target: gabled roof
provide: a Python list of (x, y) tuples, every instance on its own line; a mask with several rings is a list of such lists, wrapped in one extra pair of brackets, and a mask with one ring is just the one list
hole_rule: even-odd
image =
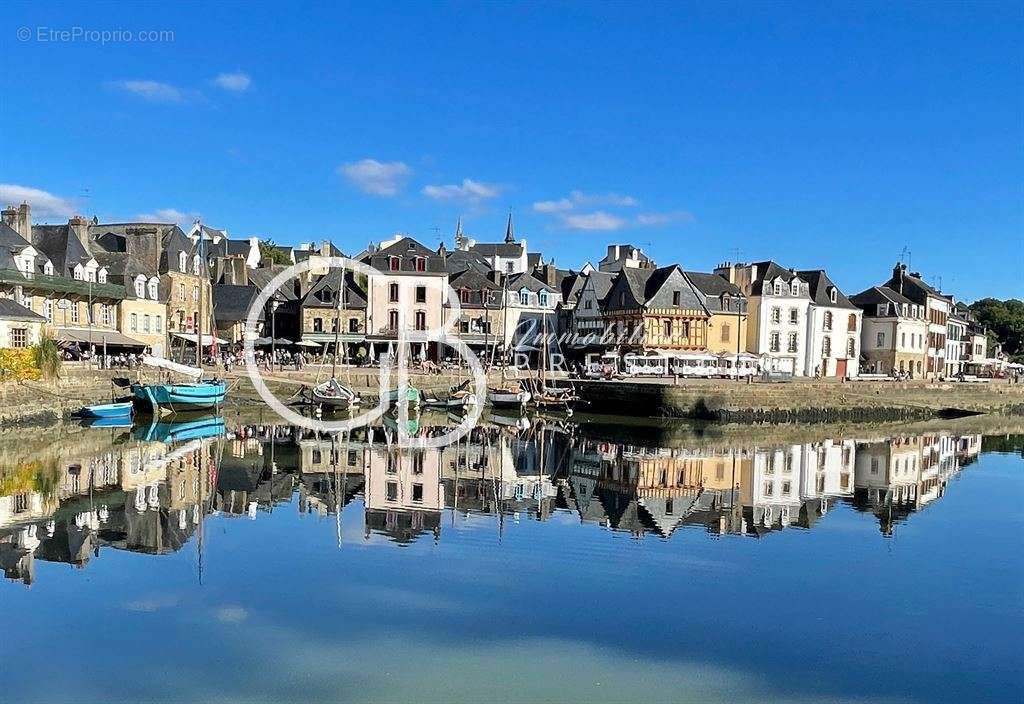
[(465, 288), (479, 290), (492, 290), (497, 291), (503, 288), (498, 284), (474, 269), (468, 269), (450, 277), (449, 284), (455, 289)]
[[(260, 292), (255, 286), (244, 286), (228, 284), (216, 284), (212, 286), (214, 306), (214, 317), (218, 323), (231, 323), (243, 321), (247, 318), (249, 308)], [(264, 310), (259, 310), (257, 319), (262, 320), (264, 316)]]
[[(857, 308), (829, 278), (824, 270), (802, 270), (797, 272), (800, 278), (808, 283), (810, 296), (813, 302), (818, 306), (852, 309)], [(830, 292), (834, 289), (836, 293), (836, 302), (831, 301)]]
[[(246, 271), (246, 276), (250, 284), (254, 285), (261, 290), (267, 286), (274, 277), (286, 268), (284, 265), (273, 265), (254, 269), (250, 269)], [(290, 300), (297, 300), (298, 296), (295, 292), (293, 284), (286, 283), (278, 289), (276, 295), (279, 299)]]
[(473, 269), (484, 276), (493, 269), (484, 257), (475, 251), (454, 250), (447, 253), (445, 266), (447, 271), (451, 274), (456, 274), (464, 271), (468, 269)]
[(5, 223), (0, 222), (0, 247), (13, 252), (18, 252), (32, 245), (27, 241), (15, 230)]
[(0, 298), (0, 319), (39, 322), (45, 322), (46, 318), (34, 312), (11, 299), (4, 298)]
[[(332, 269), (316, 281), (303, 298), (303, 305), (311, 307), (337, 307), (337, 292), (341, 285), (342, 269)], [(352, 271), (345, 271), (345, 280), (346, 294), (342, 303), (343, 307), (347, 309), (364, 309), (367, 305), (367, 294), (358, 284)]]
[(512, 277), (508, 284), (508, 289), (512, 291), (519, 291), (525, 288), (533, 292), (539, 292), (543, 290), (550, 292), (556, 292), (556, 289), (548, 285), (529, 272), (524, 272)]
[(686, 271), (684, 275), (691, 285), (699, 294), (706, 308), (710, 311), (719, 312), (723, 311), (723, 299), (737, 300), (738, 304), (733, 310), (731, 303), (729, 312), (741, 312), (745, 309), (746, 299), (739, 287), (719, 275), (713, 273), (695, 272)]
[[(866, 308), (872, 308), (880, 304), (887, 303), (892, 303), (898, 305), (919, 305), (892, 289), (885, 286), (875, 286), (850, 297), (850, 302), (857, 307)], [(873, 311), (867, 310), (870, 315)]]
[(45, 254), (50, 260), (57, 275), (71, 275), (76, 265), (88, 262), (93, 257), (69, 225), (37, 225), (32, 227), (32, 235), (34, 247)]
[[(370, 254), (363, 260), (379, 271), (392, 274), (403, 273), (446, 273), (445, 264), (446, 256), (429, 249), (411, 237), (404, 236), (388, 246)], [(395, 271), (389, 270), (389, 257), (399, 257), (399, 268)], [(423, 258), (425, 262), (425, 271), (417, 271), (414, 262), (415, 258)]]

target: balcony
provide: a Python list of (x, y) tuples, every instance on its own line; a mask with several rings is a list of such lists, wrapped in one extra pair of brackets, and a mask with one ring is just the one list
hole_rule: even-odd
[(0, 284), (19, 285), (26, 289), (48, 293), (57, 293), (78, 295), (84, 298), (91, 294), (94, 298), (102, 298), (125, 299), (125, 287), (117, 284), (90, 282), (60, 276), (31, 273), (27, 274), (21, 271), (13, 269), (0, 269)]

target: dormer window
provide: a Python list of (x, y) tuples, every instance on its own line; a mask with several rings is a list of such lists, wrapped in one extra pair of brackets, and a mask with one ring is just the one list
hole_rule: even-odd
[(832, 287), (829, 291), (829, 296), (830, 300), (833, 304), (837, 302), (837, 289)]
[(777, 296), (782, 296), (782, 282), (777, 280), (774, 284), (773, 293)]
[(790, 289), (791, 295), (795, 296), (799, 295), (800, 286), (798, 281), (793, 280), (790, 285)]
[(541, 307), (548, 307), (548, 293), (545, 291), (541, 291), (539, 294), (539, 303)]
[(185, 273), (187, 270), (187, 254), (184, 252), (179, 252), (178, 259), (178, 268), (180, 272)]
[(419, 272), (426, 271), (426, 258), (419, 256), (415, 258), (415, 270)]
[(46, 275), (53, 275), (53, 267), (51, 261), (46, 261), (43, 266), (43, 273)]
[(137, 298), (144, 298), (145, 294), (145, 277), (141, 275), (135, 279), (134, 286), (135, 294)]
[(192, 273), (195, 275), (200, 275), (201, 269), (201, 259), (198, 255), (194, 255), (192, 265)]
[(73, 278), (77, 280), (84, 280), (84, 270), (80, 264), (76, 265), (73, 271)]
[(529, 292), (526, 290), (522, 290), (520, 293), (520, 304), (524, 306), (529, 305)]
[(389, 256), (388, 261), (388, 267), (390, 271), (400, 271), (400, 258), (396, 256)]
[(723, 311), (731, 311), (731, 297), (727, 294), (722, 294), (721, 299), (721, 307)]
[(101, 268), (98, 272), (97, 277), (99, 283), (107, 283), (107, 271), (105, 268)]
[(159, 281), (155, 276), (149, 280), (148, 284), (148, 288), (149, 298), (152, 300), (158, 300), (158, 293)]

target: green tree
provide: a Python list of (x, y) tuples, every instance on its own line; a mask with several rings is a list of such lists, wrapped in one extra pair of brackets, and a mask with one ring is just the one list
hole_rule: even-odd
[(1003, 345), (1003, 351), (1015, 359), (1024, 358), (1024, 301), (1017, 299), (1000, 300), (993, 298), (985, 298), (971, 304), (970, 308), (981, 325), (989, 330), (991, 336)]
[(290, 265), (292, 262), (284, 251), (278, 247), (272, 239), (260, 240), (259, 247), (262, 263), (266, 263), (284, 265)]

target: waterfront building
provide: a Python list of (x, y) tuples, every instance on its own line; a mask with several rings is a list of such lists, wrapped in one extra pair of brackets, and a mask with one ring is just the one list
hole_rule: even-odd
[(709, 313), (702, 303), (701, 296), (676, 264), (658, 269), (627, 267), (619, 271), (608, 293), (604, 309), (606, 331), (615, 336), (621, 350), (655, 350), (668, 352), (707, 351)]
[(812, 302), (808, 309), (805, 354), (805, 368), (809, 375), (825, 377), (852, 378), (859, 374), (860, 340), (862, 324), (862, 313), (829, 278), (824, 270), (804, 270), (797, 272), (798, 276), (808, 283), (808, 291)]
[(505, 309), (502, 314), (503, 320), (503, 336), (510, 344), (515, 352), (529, 354), (537, 352), (541, 347), (536, 338), (540, 333), (555, 334), (557, 330), (557, 311), (561, 301), (560, 291), (554, 283), (549, 284), (540, 278), (533, 272), (525, 272), (508, 278), (504, 285), (506, 301)]
[(947, 319), (946, 353), (945, 358), (945, 376), (950, 379), (964, 373), (967, 354), (966, 346), (969, 342), (968, 330), (970, 322), (956, 311), (954, 304)]
[[(366, 337), (371, 346), (382, 345), (386, 347), (396, 340), (401, 324), (408, 330), (422, 331), (439, 329), (444, 322), (449, 276), (445, 263), (445, 254), (432, 251), (412, 238), (400, 235), (375, 247), (361, 260), (380, 272), (368, 276), (367, 289)], [(424, 358), (437, 359), (436, 343), (415, 343), (412, 353)]]
[(712, 353), (721, 354), (737, 354), (745, 351), (747, 330), (747, 310), (746, 299), (739, 287), (717, 274), (698, 272), (683, 272), (698, 293), (704, 306), (709, 311), (707, 350)]
[(879, 286), (867, 289), (851, 297), (850, 301), (862, 311), (861, 349), (865, 372), (890, 375), (894, 373), (907, 374), (916, 378), (922, 378), (926, 363), (926, 348), (928, 329), (924, 306), (918, 304), (887, 286)]
[(365, 534), (379, 533), (398, 543), (412, 542), (422, 533), (432, 533), (436, 541), (440, 536), (441, 513), (445, 506), (444, 484), (441, 480), (440, 448), (415, 448), (402, 450), (378, 446), (370, 450), (365, 479), (364, 499), (365, 505)]
[(657, 269), (656, 263), (639, 248), (629, 244), (613, 244), (607, 246), (606, 255), (600, 261), (597, 267), (600, 271), (613, 274), (627, 268), (649, 270)]
[[(342, 357), (351, 363), (364, 359), (368, 353), (366, 343), (368, 338), (367, 316), (368, 304), (367, 293), (359, 284), (360, 277), (350, 271), (344, 271), (344, 285), (342, 281), (343, 273), (341, 269), (333, 269), (317, 280), (301, 299), (301, 339), (316, 342), (333, 350), (336, 334), (339, 344), (345, 345)], [(339, 312), (339, 294), (341, 298)]]
[(260, 266), (262, 257), (259, 246), (259, 237), (252, 237), (241, 240), (230, 240), (227, 230), (213, 228), (196, 221), (186, 233), (189, 239), (194, 243), (198, 242), (200, 235), (205, 239), (205, 244), (211, 278), (215, 283), (223, 278), (225, 270), (229, 269), (235, 261), (245, 268), (254, 269)]
[(498, 351), (505, 349), (504, 323), (506, 315), (502, 305), (504, 290), (500, 285), (474, 268), (469, 268), (451, 276), (450, 285), (455, 292), (461, 311), (460, 318), (456, 322), (451, 319), (453, 313), (451, 303), (446, 303), (447, 319), (460, 339), (476, 352), (493, 361)]
[[(237, 344), (245, 341), (245, 326), (249, 309), (260, 292), (256, 287), (247, 285), (213, 284), (212, 291), (214, 316), (216, 335), (228, 343)], [(256, 329), (252, 335), (254, 339), (263, 335), (266, 330), (265, 320), (267, 311), (261, 308), (257, 313)], [(281, 335), (281, 331), (275, 330), (277, 336)]]
[(606, 346), (602, 341), (606, 323), (605, 316), (605, 306), (616, 275), (608, 272), (592, 270), (581, 274), (576, 284), (569, 319), (569, 331), (580, 339), (580, 343), (587, 340), (591, 343), (586, 346), (587, 351), (603, 351)]
[(17, 303), (13, 299), (0, 298), (0, 349), (10, 348), (15, 349), (27, 348), (38, 344), (42, 336), (44, 327), (47, 321), (44, 317)]
[(946, 371), (946, 340), (948, 332), (947, 320), (951, 309), (951, 301), (936, 289), (924, 282), (919, 273), (907, 273), (907, 265), (896, 263), (890, 279), (882, 285), (894, 290), (924, 308), (925, 316), (928, 326), (924, 374), (925, 378), (934, 379), (944, 375)]

